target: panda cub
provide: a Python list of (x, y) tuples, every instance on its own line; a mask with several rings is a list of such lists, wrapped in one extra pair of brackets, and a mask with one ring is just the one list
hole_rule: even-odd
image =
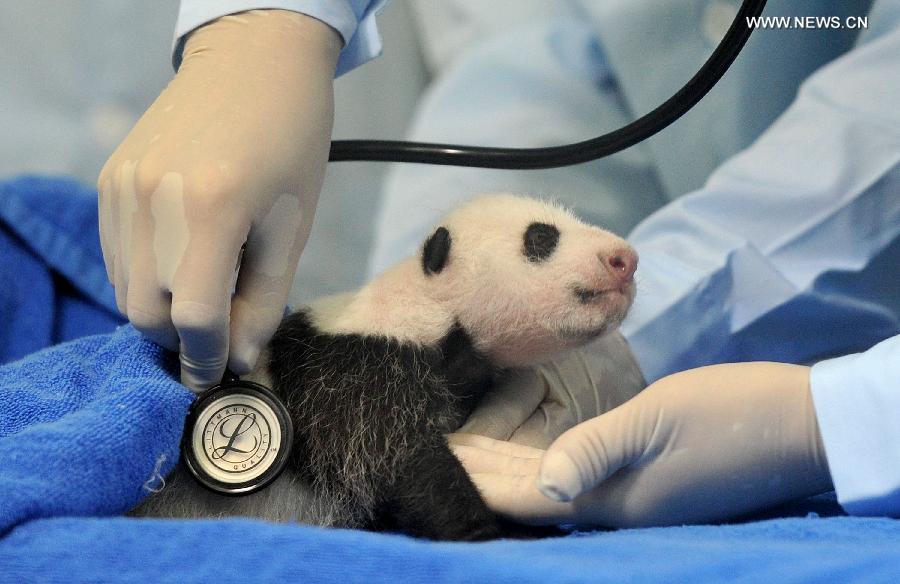
[(445, 442), (444, 435), (460, 427), (499, 369), (533, 365), (616, 329), (626, 315), (635, 295), (636, 253), (622, 238), (584, 223), (557, 205), (509, 195), (492, 195), (476, 199), (447, 216), (425, 242), (417, 256), (401, 262), (358, 291), (323, 299), (286, 317), (270, 343), (267, 357), (248, 378), (270, 386), (290, 410), (295, 431), (293, 457), (284, 473), (267, 489), (242, 497), (228, 497), (204, 490), (180, 464), (164, 489), (148, 498), (134, 513), (143, 516), (190, 517), (248, 516), (342, 527), (399, 530), (412, 535), (441, 540), (481, 540), (501, 537), (504, 531)]

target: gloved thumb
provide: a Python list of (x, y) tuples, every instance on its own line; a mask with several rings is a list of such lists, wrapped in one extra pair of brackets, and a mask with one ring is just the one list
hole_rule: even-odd
[(604, 414), (580, 424), (566, 432), (550, 445), (543, 457), (537, 486), (545, 496), (556, 501), (567, 502), (591, 490), (622, 468), (640, 460), (647, 448), (655, 423), (639, 405), (634, 405), (638, 399), (628, 402)]

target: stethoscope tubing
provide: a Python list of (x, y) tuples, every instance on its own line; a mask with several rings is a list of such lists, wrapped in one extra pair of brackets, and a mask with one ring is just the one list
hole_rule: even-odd
[(736, 16), (722, 40), (701, 68), (677, 93), (653, 110), (619, 129), (592, 139), (565, 145), (536, 148), (505, 148), (419, 142), (376, 140), (337, 140), (332, 142), (328, 161), (371, 161), (416, 163), (515, 170), (545, 169), (575, 165), (611, 155), (643, 141), (667, 127), (697, 104), (717, 83), (735, 60), (752, 33), (751, 20), (760, 15), (766, 4), (766, 0), (744, 0)]

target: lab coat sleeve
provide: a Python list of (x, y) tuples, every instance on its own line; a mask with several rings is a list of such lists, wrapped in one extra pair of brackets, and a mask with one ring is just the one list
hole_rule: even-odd
[(336, 77), (380, 55), (382, 48), (381, 40), (376, 24), (375, 15), (389, 0), (181, 0), (173, 45), (173, 64), (176, 69), (180, 65), (184, 42), (191, 31), (221, 16), (254, 9), (283, 9), (302, 13), (322, 21), (336, 30), (342, 36), (343, 46), (337, 65)]
[[(631, 314), (622, 327), (649, 381), (680, 370), (718, 362), (769, 360), (806, 363), (865, 350), (900, 331), (900, 107), (900, 9), (879, 12), (878, 33), (866, 36), (861, 44), (807, 78), (793, 103), (755, 143), (722, 165), (699, 191), (681, 197), (641, 222), (628, 238), (639, 252), (638, 295)], [(896, 1), (876, 4), (899, 6)]]
[(846, 511), (855, 515), (883, 515), (900, 517), (900, 334), (882, 342), (865, 352), (820, 362), (812, 367), (810, 385), (818, 421), (832, 478), (839, 501)]

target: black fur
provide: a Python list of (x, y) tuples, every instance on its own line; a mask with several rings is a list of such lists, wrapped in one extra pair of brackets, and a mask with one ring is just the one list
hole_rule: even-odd
[(550, 224), (536, 222), (529, 225), (524, 234), (524, 242), (523, 253), (528, 260), (532, 262), (540, 262), (546, 260), (552, 255), (556, 248), (560, 237), (560, 233), (557, 227)]
[(439, 227), (426, 241), (424, 245), (422, 258), (423, 266), (423, 271), (428, 275), (440, 272), (444, 267), (447, 261), (452, 241), (449, 231), (444, 227)]
[(597, 298), (604, 294), (604, 291), (589, 289), (578, 286), (573, 286), (572, 289), (574, 295), (578, 300), (580, 302), (585, 304), (593, 301)]
[(467, 474), (446, 443), (443, 434), (458, 429), (490, 381), (492, 367), (474, 348), (468, 334), (456, 325), (437, 347), (421, 347), (386, 338), (369, 336), (321, 334), (303, 312), (288, 315), (271, 341), (269, 367), (274, 390), (281, 395), (292, 414), (296, 435), (292, 461), (319, 494), (348, 508), (351, 519), (346, 526), (400, 530), (416, 536), (449, 540), (483, 540), (501, 536), (499, 522), (484, 503)]

